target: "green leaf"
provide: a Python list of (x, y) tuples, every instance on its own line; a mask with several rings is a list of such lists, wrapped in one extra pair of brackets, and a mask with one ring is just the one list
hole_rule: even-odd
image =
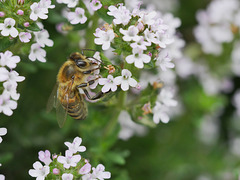
[(10, 40), (8, 37), (6, 37), (0, 40), (0, 52), (4, 51), (5, 50), (9, 47), (17, 42), (17, 40), (15, 39)]
[(40, 31), (41, 30), (37, 24), (36, 23), (32, 23), (29, 27), (27, 27), (28, 30), (35, 31)]
[(109, 162), (110, 161), (116, 164), (123, 165), (125, 164), (125, 160), (123, 156), (120, 154), (116, 152), (109, 152), (107, 153), (106, 154), (106, 160), (107, 158)]
[(108, 15), (108, 13), (107, 15), (108, 9), (100, 8), (102, 9), (100, 9), (96, 12), (99, 17), (103, 19), (103, 20), (109, 24), (111, 24), (113, 20), (113, 17)]

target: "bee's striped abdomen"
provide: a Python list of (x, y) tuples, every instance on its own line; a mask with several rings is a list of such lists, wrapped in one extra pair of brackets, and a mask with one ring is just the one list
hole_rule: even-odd
[(82, 95), (80, 95), (78, 91), (74, 91), (74, 93), (75, 95), (69, 98), (68, 103), (68, 110), (67, 110), (69, 115), (75, 119), (78, 120), (82, 120), (86, 118), (87, 114), (87, 107), (85, 103)]

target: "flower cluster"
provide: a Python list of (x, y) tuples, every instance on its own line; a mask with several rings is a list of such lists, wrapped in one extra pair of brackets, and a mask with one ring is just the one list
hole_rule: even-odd
[[(2, 141), (2, 137), (1, 136), (3, 136), (7, 134), (7, 129), (3, 127), (1, 129), (0, 127), (0, 145)], [(1, 174), (0, 175), (0, 180), (4, 180), (5, 178), (5, 176)], [(1, 162), (0, 165), (1, 167)]]
[[(108, 50), (112, 48), (116, 55), (122, 55), (118, 58), (112, 58), (111, 63), (121, 68), (121, 70), (111, 73), (105, 78), (99, 78), (99, 85), (102, 85), (101, 91), (105, 93), (110, 91), (114, 92), (118, 90), (118, 85), (123, 91), (127, 91), (133, 86), (132, 92), (138, 94), (144, 91), (150, 82), (152, 89), (162, 89), (162, 83), (158, 83), (162, 80), (161, 73), (166, 72), (175, 67), (175, 66), (172, 60), (182, 57), (181, 49), (184, 45), (184, 41), (179, 38), (176, 34), (176, 28), (180, 26), (180, 21), (178, 18), (174, 18), (172, 14), (161, 14), (160, 12), (149, 9), (149, 10), (140, 9), (139, 5), (130, 12), (123, 4), (119, 4), (116, 6), (109, 6), (107, 14), (113, 17), (113, 21), (112, 25), (106, 24), (101, 28), (97, 28), (94, 34), (95, 36), (94, 44), (101, 45), (103, 50)], [(176, 106), (177, 102), (173, 98), (173, 94), (165, 89), (160, 90), (157, 100), (151, 100), (149, 96), (149, 102), (145, 102), (142, 106), (148, 106), (145, 104), (149, 104), (147, 110), (143, 107), (143, 115), (153, 114), (155, 124), (158, 124), (160, 119), (166, 123), (170, 120), (166, 112), (172, 106)], [(155, 77), (153, 83), (151, 78), (147, 78), (145, 74), (150, 74)], [(152, 111), (151, 106), (155, 106)], [(143, 117), (139, 116), (137, 117), (141, 119)], [(122, 59), (123, 56), (123, 60), (119, 60), (120, 57)]]
[(239, 51), (240, 47), (239, 38), (239, 34), (240, 22), (239, 24), (240, 16), (240, 2), (237, 0), (214, 0), (209, 5), (206, 10), (199, 11), (197, 14), (197, 18), (199, 25), (195, 29), (194, 33), (197, 40), (201, 45), (204, 52), (208, 54), (221, 55), (224, 51), (223, 44), (229, 44), (233, 41), (232, 61), (231, 63), (232, 71), (235, 75), (240, 75), (239, 71), (240, 65)]
[[(36, 161), (33, 165), (33, 169), (29, 169), (29, 175), (38, 179), (55, 179), (60, 178), (64, 180), (71, 180), (76, 178), (84, 180), (98, 180), (109, 179), (111, 176), (110, 172), (105, 171), (105, 167), (101, 164), (97, 164), (96, 168), (91, 165), (88, 160), (82, 158), (79, 152), (83, 152), (87, 150), (85, 146), (81, 146), (82, 140), (80, 137), (75, 137), (72, 143), (68, 142), (63, 143), (69, 148), (65, 152), (65, 156), (59, 155), (52, 155), (51, 159), (51, 154), (49, 150), (44, 151), (40, 151), (38, 154), (39, 160), (42, 162)], [(45, 163), (43, 166), (41, 162)]]
[[(16, 42), (19, 44), (24, 43), (26, 47), (27, 42), (30, 49), (29, 59), (32, 61), (38, 60), (42, 62), (46, 62), (46, 52), (43, 48), (46, 46), (53, 46), (53, 41), (49, 39), (49, 34), (47, 30), (43, 29), (43, 25), (41, 23), (35, 22), (39, 19), (47, 19), (49, 10), (55, 7), (55, 5), (51, 5), (51, 0), (40, 0), (39, 2), (35, 2), (31, 4), (27, 3), (23, 1), (12, 1), (15, 3), (0, 2), (3, 7), (1, 13), (2, 15), (0, 21), (0, 28), (1, 34), (0, 38), (9, 38), (11, 39), (19, 37), (20, 42)], [(17, 53), (21, 53), (20, 49), (16, 49)]]
[(19, 75), (13, 68), (15, 68), (18, 62), (20, 62), (20, 57), (18, 56), (14, 56), (12, 52), (11, 51), (7, 51), (4, 53), (0, 53), (0, 86), (2, 83), (3, 87), (3, 91), (0, 91), (0, 113), (4, 113), (6, 115), (11, 116), (13, 113), (12, 109), (13, 110), (17, 108), (17, 101), (21, 95), (16, 91), (18, 83), (22, 81), (26, 78), (24, 77)]

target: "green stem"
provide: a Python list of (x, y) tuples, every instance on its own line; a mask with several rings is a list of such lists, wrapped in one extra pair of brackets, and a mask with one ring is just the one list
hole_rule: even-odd
[(119, 115), (121, 111), (125, 109), (126, 100), (127, 92), (123, 91), (121, 91), (120, 93), (119, 91), (119, 96), (118, 98), (119, 100), (115, 110), (114, 116), (111, 120), (107, 126), (105, 130), (104, 137), (107, 137), (111, 135), (115, 129), (117, 124)]
[(94, 40), (95, 36), (93, 34), (98, 26), (98, 22), (99, 18), (95, 13), (92, 17), (92, 26), (87, 30), (86, 35), (87, 42), (86, 44), (86, 48), (91, 49), (95, 49), (95, 45)]

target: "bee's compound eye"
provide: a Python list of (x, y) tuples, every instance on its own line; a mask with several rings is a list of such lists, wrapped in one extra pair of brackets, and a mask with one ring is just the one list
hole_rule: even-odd
[(78, 60), (77, 62), (76, 60), (76, 65), (81, 68), (86, 66), (88, 64), (86, 62), (82, 60)]

